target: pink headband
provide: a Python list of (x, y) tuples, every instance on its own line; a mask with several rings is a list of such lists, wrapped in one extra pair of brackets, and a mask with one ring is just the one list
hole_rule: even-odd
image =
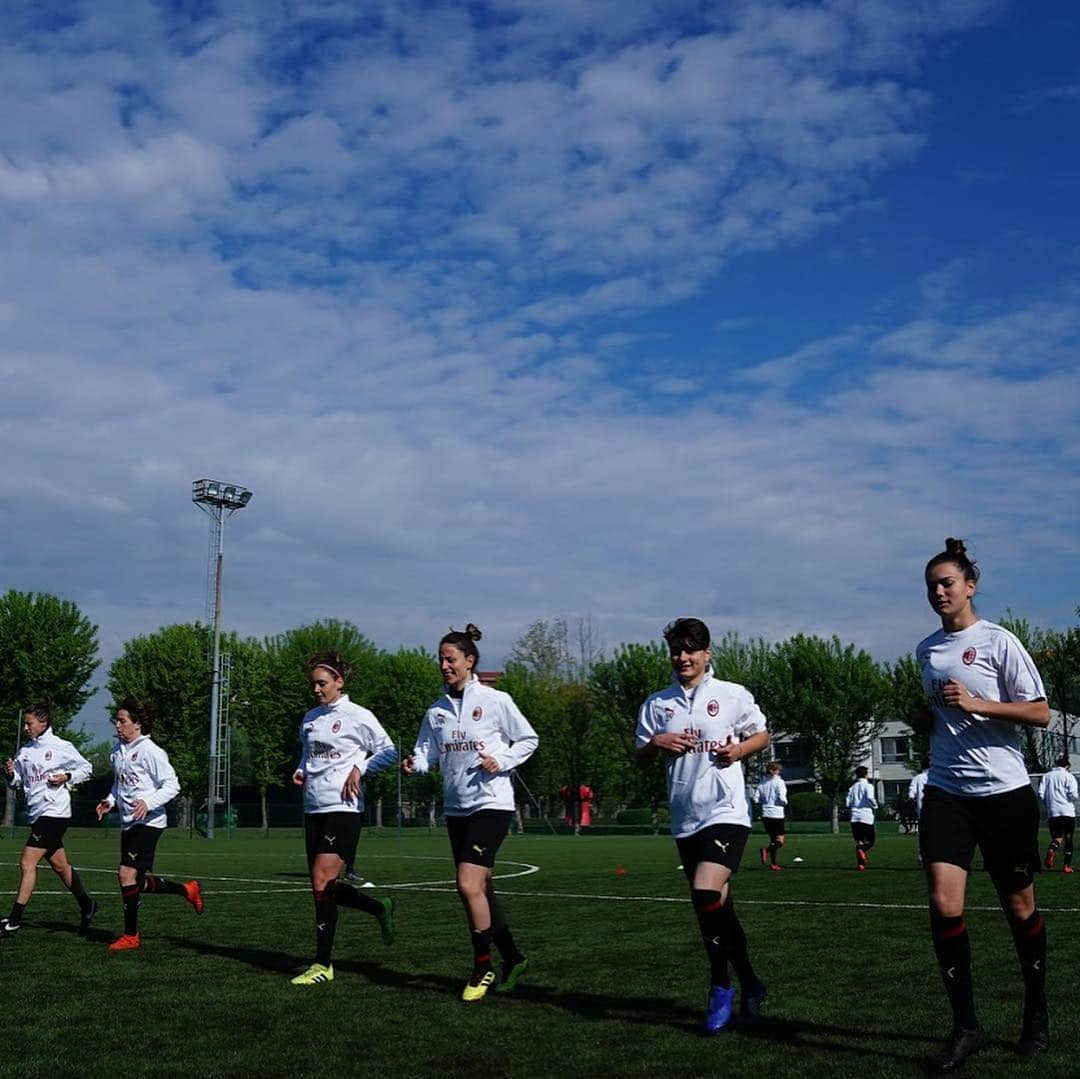
[(343, 674), (327, 663), (318, 663), (313, 666), (312, 670), (316, 669), (320, 667), (329, 671), (344, 682)]

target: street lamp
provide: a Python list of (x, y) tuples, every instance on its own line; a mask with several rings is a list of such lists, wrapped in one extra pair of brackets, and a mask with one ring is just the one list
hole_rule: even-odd
[(214, 570), (213, 581), (213, 641), (208, 772), (207, 839), (214, 838), (214, 809), (220, 799), (222, 782), (219, 743), (221, 711), (220, 705), (222, 673), (220, 642), (224, 522), (231, 515), (248, 504), (253, 492), (241, 486), (208, 479), (199, 479), (192, 483), (192, 501), (207, 514), (210, 520), (210, 556)]

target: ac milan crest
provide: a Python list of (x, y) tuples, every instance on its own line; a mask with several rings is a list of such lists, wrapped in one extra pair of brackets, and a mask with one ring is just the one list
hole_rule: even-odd
[(717, 700), (713, 699), (707, 703), (707, 711), (710, 716), (715, 717), (719, 711), (719, 704)]
[(974, 661), (976, 657), (976, 651), (973, 647), (969, 647), (962, 655), (962, 662), (966, 665), (971, 665)]
[(472, 714), (472, 719), (477, 722), (482, 716), (482, 706), (478, 706), (473, 709)]
[(44, 758), (46, 761), (50, 761), (52, 758), (52, 752), (53, 751), (49, 750), (45, 753)]
[(332, 733), (336, 734), (340, 731), (341, 727), (341, 720), (336, 720), (332, 726)]

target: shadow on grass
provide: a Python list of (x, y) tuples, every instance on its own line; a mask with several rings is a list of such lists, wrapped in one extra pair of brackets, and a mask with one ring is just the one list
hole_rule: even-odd
[(103, 927), (92, 925), (85, 934), (80, 934), (77, 922), (44, 921), (35, 923), (38, 927), (51, 933), (66, 933), (76, 937), (80, 937), (92, 943), (111, 943), (119, 934), (120, 930), (113, 931)]

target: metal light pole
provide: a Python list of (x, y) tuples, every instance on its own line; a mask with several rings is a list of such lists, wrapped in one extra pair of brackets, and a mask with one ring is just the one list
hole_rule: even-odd
[(247, 505), (253, 492), (240, 486), (201, 478), (192, 483), (192, 499), (210, 518), (210, 562), (213, 572), (213, 633), (208, 767), (207, 839), (214, 838), (214, 811), (222, 795), (221, 757), (219, 750), (222, 670), (220, 640), (221, 636), (221, 612), (224, 524), (227, 518)]

